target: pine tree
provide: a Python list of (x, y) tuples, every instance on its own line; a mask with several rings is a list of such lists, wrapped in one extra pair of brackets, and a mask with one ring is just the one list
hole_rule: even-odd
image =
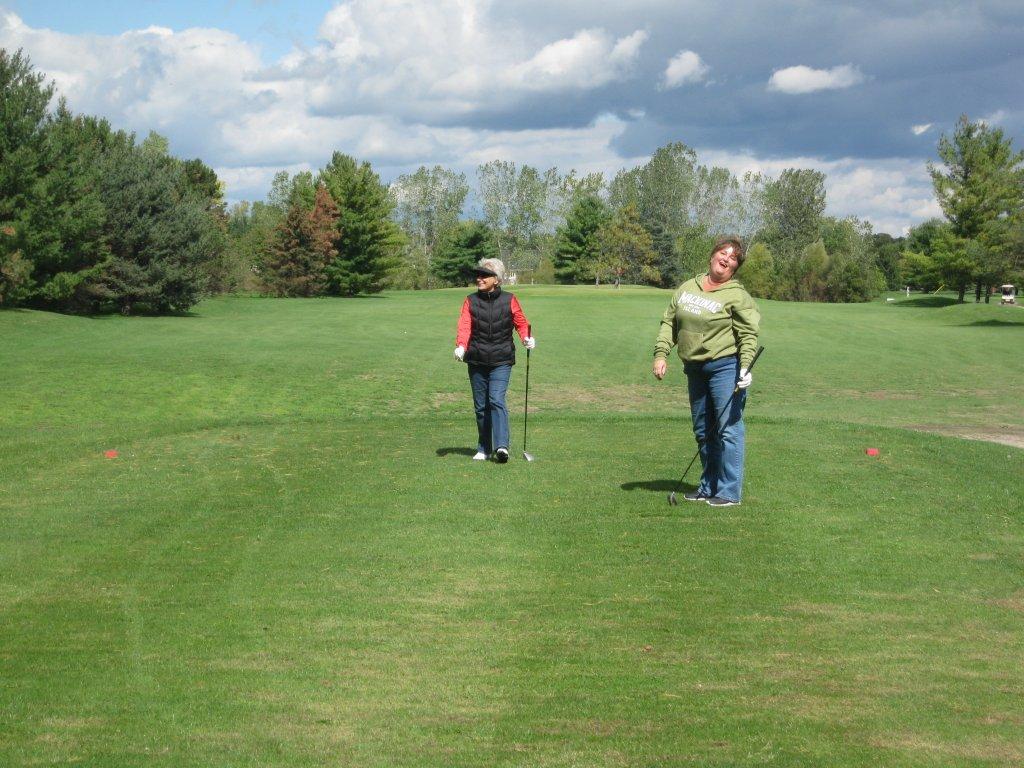
[(114, 133), (105, 120), (71, 115), (62, 101), (54, 115), (47, 120), (41, 154), (41, 175), (36, 187), (36, 201), (27, 214), (34, 236), (30, 253), (34, 266), (34, 301), (42, 305), (59, 309), (74, 309), (80, 301), (79, 288), (94, 268), (109, 256), (105, 230), (107, 214), (100, 192), (103, 156), (112, 145), (129, 141), (127, 135)]
[[(936, 195), (957, 239), (976, 241), (976, 246), (951, 247), (945, 251), (948, 263), (957, 266), (946, 274), (956, 276), (954, 283), (962, 302), (968, 284), (975, 283), (976, 299), (980, 297), (982, 284), (997, 278), (1008, 269), (1007, 251), (1010, 246), (1014, 227), (1019, 226), (1024, 218), (1024, 152), (1013, 152), (1012, 140), (1005, 138), (1002, 129), (990, 127), (983, 122), (971, 122), (962, 115), (952, 137), (942, 136), (937, 147), (943, 167), (929, 166)], [(975, 261), (972, 269), (967, 268), (970, 260)]]
[(559, 283), (574, 283), (582, 277), (581, 267), (597, 258), (599, 246), (599, 232), (610, 216), (607, 206), (601, 199), (593, 195), (583, 195), (576, 199), (566, 217), (564, 225), (557, 229), (555, 252), (553, 258), (555, 277)]
[(321, 186), (316, 190), (313, 211), (307, 211), (299, 201), (293, 202), (285, 219), (276, 227), (265, 267), (266, 278), (269, 288), (279, 296), (299, 296), (306, 297), (324, 295), (327, 283), (327, 266), (338, 256), (334, 244), (337, 234), (338, 209), (326, 188)]
[(329, 293), (345, 296), (379, 292), (383, 287), (386, 275), (400, 264), (401, 233), (390, 217), (394, 204), (388, 191), (367, 163), (358, 164), (352, 157), (336, 152), (327, 167), (319, 174), (318, 183), (325, 185), (339, 209), (338, 233), (335, 239), (336, 257), (327, 267), (327, 284)]
[(497, 258), (498, 250), (493, 234), (484, 222), (474, 221), (459, 222), (440, 245), (431, 266), (433, 274), (447, 285), (464, 286), (472, 282), (474, 266), (483, 258)]
[(114, 146), (107, 152), (101, 177), (101, 194), (107, 214), (105, 230), (111, 256), (91, 271), (83, 284), (82, 294), (91, 301), (94, 311), (111, 305), (127, 315), (139, 307), (157, 313), (185, 311), (205, 295), (207, 280), (203, 265), (217, 257), (224, 246), (224, 235), (210, 216), (205, 198), (197, 194), (182, 194), (181, 163), (166, 155), (154, 142), (148, 140), (141, 145)]
[(12, 55), (0, 47), (0, 104), (3, 108), (0, 123), (0, 232), (0, 293), (4, 294), (6, 303), (12, 303), (26, 295), (31, 282), (33, 234), (34, 230), (30, 223), (30, 212), (36, 207), (44, 127), (54, 90), (53, 83), (47, 84), (43, 75), (34, 72), (30, 60), (19, 51)]

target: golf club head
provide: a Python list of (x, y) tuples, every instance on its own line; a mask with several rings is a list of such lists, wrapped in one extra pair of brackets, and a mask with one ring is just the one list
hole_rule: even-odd
[(523, 458), (528, 462), (532, 462), (535, 460), (533, 455), (529, 453), (524, 450), (523, 453)]
[(677, 506), (678, 502), (677, 503), (676, 494), (673, 490), (668, 497), (668, 503), (673, 506)]

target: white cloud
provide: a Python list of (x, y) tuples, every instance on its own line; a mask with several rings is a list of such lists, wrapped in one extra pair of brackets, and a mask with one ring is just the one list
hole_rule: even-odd
[(571, 89), (592, 89), (622, 78), (636, 60), (640, 48), (647, 37), (647, 32), (639, 31), (613, 42), (610, 35), (600, 29), (587, 29), (579, 32), (571, 38), (557, 41), (544, 47), (527, 61), (494, 73), (495, 79), (503, 86), (526, 91), (557, 91)]
[[(616, 147), (632, 121), (647, 120), (647, 102), (622, 103), (621, 118), (607, 114), (573, 127), (498, 130), (460, 125), (459, 117), (493, 109), (522, 109), (518, 102), (539, 93), (582, 93), (629, 78), (649, 37), (643, 30), (617, 35), (596, 26), (557, 34), (539, 42), (520, 25), (503, 26), (490, 15), (487, 0), (350, 0), (329, 11), (320, 28), (320, 44), (308, 51), (296, 50), (268, 69), (256, 47), (232, 34), (214, 29), (171, 30), (154, 27), (113, 36), (71, 35), (26, 26), (14, 13), (0, 14), (0, 47), (26, 50), (37, 69), (54, 79), (74, 110), (107, 117), (116, 126), (144, 134), (153, 128), (170, 137), (172, 152), (200, 157), (216, 168), (232, 199), (264, 197), (274, 172), (319, 168), (336, 149), (370, 161), (385, 180), (423, 165), (441, 164), (472, 175), (477, 164), (500, 158), (538, 166), (608, 174), (645, 162), (647, 157), (621, 157)], [(827, 172), (830, 213), (868, 217), (878, 230), (898, 233), (908, 225), (939, 213), (924, 164), (914, 161), (823, 160), (795, 157), (769, 161), (747, 154), (700, 151), (701, 163), (723, 165), (737, 172), (755, 168), (775, 175), (787, 167), (813, 167)], [(703, 79), (709, 69), (693, 51), (679, 51), (663, 72), (663, 88)], [(848, 65), (847, 79), (864, 77)], [(995, 122), (1007, 116), (998, 113), (987, 118)]]
[(934, 123), (927, 123), (923, 124), (914, 125), (910, 128), (914, 135), (918, 136), (922, 135), (931, 129)]
[(802, 65), (776, 70), (769, 80), (768, 89), (789, 94), (804, 94), (822, 90), (844, 89), (863, 82), (866, 78), (854, 65), (846, 64), (827, 69), (815, 69)]
[(129, 31), (117, 36), (69, 35), (50, 30), (29, 28), (15, 14), (7, 14), (0, 22), (0, 46), (10, 49), (25, 48), (35, 67), (53, 81), (74, 110), (106, 117), (116, 126), (144, 134), (150, 130), (187, 134), (197, 139), (215, 126), (218, 120), (260, 107), (270, 94), (265, 87), (249, 81), (248, 76), (261, 67), (258, 51), (233, 34), (215, 29), (188, 29), (177, 33), (158, 27)]
[(698, 82), (704, 79), (710, 68), (703, 62), (698, 54), (692, 51), (684, 50), (676, 54), (668, 63), (663, 76), (663, 88), (669, 89), (676, 88), (687, 83)]
[(490, 15), (490, 0), (434, 0), (428, 4), (414, 0), (350, 0), (331, 9), (320, 26), (320, 45), (306, 54), (294, 54), (281, 61), (280, 75), (307, 82), (312, 106), (322, 114), (385, 111), (413, 120), (434, 120), (462, 116), (481, 109), (508, 108), (532, 94), (591, 90), (628, 77), (649, 34), (640, 29), (617, 39), (603, 28), (586, 28), (555, 40), (539, 41), (537, 35), (528, 35), (521, 27), (502, 24)]
[(998, 126), (1005, 122), (1009, 114), (1004, 110), (1000, 109), (988, 115), (979, 118), (979, 122), (987, 126)]

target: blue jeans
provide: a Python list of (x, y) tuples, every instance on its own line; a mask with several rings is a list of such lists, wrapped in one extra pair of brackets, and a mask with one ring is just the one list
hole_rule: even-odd
[(698, 445), (703, 471), (697, 492), (710, 497), (716, 496), (737, 502), (741, 500), (744, 463), (745, 428), (742, 418), (746, 397), (746, 390), (739, 390), (733, 397), (727, 413), (723, 411), (736, 386), (739, 367), (738, 358), (733, 356), (702, 363), (687, 363), (684, 367), (687, 377), (693, 429)]
[(477, 450), (489, 454), (499, 448), (509, 448), (509, 432), (508, 413), (505, 400), (512, 369), (512, 365), (503, 365), (492, 367), (470, 364), (468, 366), (478, 431), (478, 445)]

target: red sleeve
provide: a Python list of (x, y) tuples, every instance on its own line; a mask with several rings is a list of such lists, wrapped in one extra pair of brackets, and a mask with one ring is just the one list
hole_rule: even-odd
[(529, 324), (525, 315), (522, 310), (517, 298), (513, 295), (510, 304), (513, 320), (515, 326), (521, 339), (525, 340), (530, 335)]
[(463, 303), (458, 323), (457, 330), (456, 346), (461, 346), (464, 348), (468, 348), (471, 336), (472, 320), (470, 308), (469, 297), (467, 297)]

